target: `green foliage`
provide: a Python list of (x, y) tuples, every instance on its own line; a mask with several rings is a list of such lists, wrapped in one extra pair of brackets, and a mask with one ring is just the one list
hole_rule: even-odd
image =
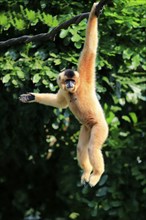
[[(103, 148), (106, 170), (99, 183), (95, 188), (80, 185), (80, 169), (77, 164), (76, 155), (76, 148), (80, 126), (69, 110), (55, 109), (35, 104), (25, 105), (19, 102), (18, 98), (21, 93), (29, 91), (52, 92), (57, 92), (56, 75), (64, 68), (76, 68), (80, 52), (84, 42), (85, 36), (86, 20), (61, 31), (54, 41), (22, 44), (11, 47), (1, 49), (0, 54), (0, 115), (1, 119), (0, 128), (0, 138), (1, 142), (0, 155), (0, 219), (22, 219), (28, 216), (40, 217), (44, 220), (71, 219), (87, 220), (91, 219), (126, 220), (145, 220), (146, 196), (146, 166), (145, 161), (146, 155), (145, 151), (146, 135), (146, 63), (145, 59), (146, 49), (146, 42), (145, 35), (146, 21), (145, 16), (146, 6), (144, 1), (133, 1), (115, 0), (112, 5), (106, 6), (99, 20), (99, 47), (96, 65), (97, 75), (97, 92), (105, 113), (110, 130), (109, 137)], [(45, 0), (37, 1), (19, 0), (15, 1), (9, 0), (0, 0), (0, 23), (1, 41), (24, 34), (32, 34), (46, 32), (63, 21), (82, 12), (90, 10), (93, 1), (62, 1), (58, 2)]]
[(85, 37), (85, 32), (82, 32), (85, 30), (86, 26), (85, 20), (84, 20), (78, 24), (78, 26), (73, 25), (66, 30), (63, 29), (60, 33), (60, 38), (65, 39), (64, 42), (64, 44), (67, 46), (71, 43), (69, 42), (73, 42), (75, 47), (78, 49), (80, 49), (82, 47)]
[(23, 9), (25, 8), (22, 6), (20, 6), (19, 12), (15, 12), (15, 11), (7, 13), (8, 12), (2, 11), (0, 14), (1, 19), (0, 23), (1, 27), (1, 30), (7, 30), (11, 27), (13, 27), (17, 30), (21, 31), (22, 30), (27, 29), (31, 26), (35, 26), (36, 25), (40, 22), (43, 24), (45, 24), (50, 27), (54, 27), (58, 25), (58, 21), (55, 15), (54, 18), (52, 15), (44, 13), (44, 12), (42, 13), (38, 10), (36, 13), (34, 10), (30, 10), (27, 8)]

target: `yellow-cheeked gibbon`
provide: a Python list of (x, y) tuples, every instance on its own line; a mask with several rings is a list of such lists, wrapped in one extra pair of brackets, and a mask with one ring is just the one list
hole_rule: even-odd
[(95, 65), (97, 48), (98, 40), (97, 31), (98, 19), (96, 15), (96, 8), (98, 4), (94, 3), (90, 13), (87, 25), (86, 33), (86, 37), (84, 45), (79, 61), (77, 71), (75, 71), (68, 69), (58, 74), (57, 82), (59, 87), (59, 91), (55, 94), (49, 93), (34, 93), (22, 94), (20, 97), (20, 101), (24, 103), (29, 103), (34, 102), (59, 108), (69, 108), (82, 125), (80, 131), (79, 139), (77, 147), (77, 157), (79, 164), (83, 170), (83, 173), (81, 177), (81, 184), (88, 183), (92, 187), (96, 185), (104, 171), (104, 161), (103, 156), (101, 150), (102, 146), (106, 139), (108, 135), (108, 126), (104, 114), (103, 110), (98, 100), (96, 95), (95, 76)]

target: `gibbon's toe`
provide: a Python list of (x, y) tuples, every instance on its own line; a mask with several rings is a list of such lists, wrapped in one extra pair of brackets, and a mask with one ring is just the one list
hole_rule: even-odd
[(99, 181), (101, 176), (97, 174), (95, 175), (96, 174), (91, 174), (89, 181), (89, 185), (92, 187), (94, 187)]
[(31, 102), (35, 100), (35, 96), (32, 94), (22, 94), (21, 96), (20, 94), (19, 100), (24, 103), (26, 103)]
[(89, 182), (90, 177), (90, 173), (83, 173), (81, 177), (81, 185), (84, 185)]

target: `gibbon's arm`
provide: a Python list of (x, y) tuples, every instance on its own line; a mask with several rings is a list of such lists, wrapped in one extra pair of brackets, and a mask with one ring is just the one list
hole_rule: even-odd
[(60, 89), (57, 94), (49, 93), (32, 93), (24, 94), (20, 95), (20, 98), (19, 98), (21, 102), (26, 103), (30, 103), (35, 102), (46, 105), (59, 108), (66, 108), (68, 105), (66, 100), (61, 91)]
[(89, 83), (93, 81), (95, 76), (95, 68), (96, 54), (98, 41), (97, 28), (97, 17), (95, 14), (96, 7), (98, 4), (99, 3), (94, 3), (90, 13), (87, 25), (86, 33), (86, 37), (83, 49), (79, 60), (78, 71), (80, 73), (80, 77), (84, 79)]

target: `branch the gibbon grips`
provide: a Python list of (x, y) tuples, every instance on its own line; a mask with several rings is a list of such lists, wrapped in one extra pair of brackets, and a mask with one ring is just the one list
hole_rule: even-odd
[[(9, 39), (5, 41), (0, 41), (0, 48), (9, 47), (15, 45), (21, 44), (24, 43), (35, 42), (39, 42), (43, 41), (43, 42), (48, 40), (52, 40), (54, 41), (56, 36), (60, 31), (61, 29), (65, 29), (69, 27), (72, 24), (79, 24), (84, 18), (88, 18), (89, 14), (89, 12), (85, 13), (83, 13), (72, 18), (70, 20), (66, 21), (58, 26), (54, 28), (48, 33), (41, 33), (37, 35), (32, 36), (26, 35), (20, 37)], [(97, 5), (95, 14), (98, 18), (100, 14), (104, 5), (108, 3), (109, 0), (101, 0)]]

